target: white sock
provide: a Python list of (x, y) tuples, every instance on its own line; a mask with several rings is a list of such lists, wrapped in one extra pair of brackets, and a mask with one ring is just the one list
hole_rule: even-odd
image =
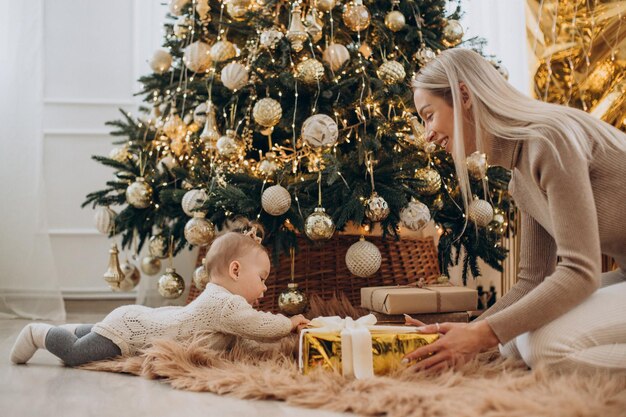
[(10, 356), (11, 361), (16, 364), (24, 364), (32, 357), (39, 348), (45, 348), (45, 339), (48, 331), (55, 326), (42, 323), (31, 323), (22, 329), (12, 349)]
[(66, 330), (75, 335), (75, 333), (76, 329), (82, 324), (76, 323), (69, 323), (67, 324), (63, 324), (58, 326), (58, 327)]

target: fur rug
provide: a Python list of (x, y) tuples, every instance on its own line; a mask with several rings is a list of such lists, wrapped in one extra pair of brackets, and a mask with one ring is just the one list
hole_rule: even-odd
[[(367, 380), (353, 380), (328, 372), (318, 371), (305, 376), (300, 374), (297, 367), (297, 338), (293, 336), (264, 350), (251, 350), (243, 344), (228, 352), (217, 352), (203, 348), (203, 337), (197, 337), (184, 343), (165, 340), (157, 341), (139, 356), (87, 364), (82, 369), (127, 373), (160, 380), (177, 389), (229, 395), (244, 399), (279, 400), (297, 406), (343, 412), (352, 412), (367, 416), (453, 416), (458, 417), (473, 416), (525, 416), (626, 416), (626, 376), (603, 373), (589, 374), (557, 374), (544, 369), (528, 370), (522, 362), (502, 359), (496, 353), (484, 354), (458, 370), (450, 370), (440, 374), (416, 373), (405, 370), (394, 374)], [(350, 315), (357, 318), (363, 312), (353, 308), (344, 300), (323, 303), (318, 300), (312, 300), (311, 316), (326, 315)]]

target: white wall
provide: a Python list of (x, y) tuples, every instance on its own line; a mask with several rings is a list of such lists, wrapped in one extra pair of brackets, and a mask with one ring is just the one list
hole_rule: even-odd
[[(125, 297), (130, 294), (113, 294), (101, 277), (107, 266), (110, 241), (95, 230), (93, 223), (93, 211), (89, 208), (81, 209), (80, 205), (88, 192), (104, 188), (106, 181), (112, 179), (112, 170), (89, 159), (93, 155), (108, 155), (114, 138), (109, 135), (110, 128), (103, 124), (107, 121), (120, 118), (118, 107), (133, 112), (140, 100), (132, 94), (140, 89), (136, 79), (150, 71), (147, 60), (161, 44), (162, 24), (166, 10), (157, 0), (109, 0), (105, 1), (85, 0), (49, 0), (44, 3), (44, 82), (43, 117), (45, 197), (47, 205), (48, 229), (62, 292), (66, 298), (81, 297)], [(186, 252), (175, 259), (176, 270), (189, 280), (195, 259), (194, 253)], [(148, 298), (160, 301), (155, 293), (156, 277), (143, 276), (141, 288), (148, 291)]]

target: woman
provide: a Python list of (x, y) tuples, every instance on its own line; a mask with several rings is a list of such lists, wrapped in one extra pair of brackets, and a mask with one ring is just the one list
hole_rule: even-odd
[[(443, 323), (424, 327), (423, 332), (438, 331), (443, 334), (439, 341), (410, 353), (406, 359), (424, 359), (416, 363), (417, 368), (439, 369), (466, 362), (479, 352), (500, 345), (502, 355), (520, 357), (532, 368), (540, 362), (562, 369), (581, 367), (626, 370), (626, 221), (626, 134), (580, 110), (538, 101), (527, 97), (516, 90), (484, 59), (474, 51), (459, 48), (445, 51), (418, 73), (413, 82), (415, 106), (425, 123), (429, 140), (441, 144), (454, 158), (466, 211), (471, 198), (465, 158), (475, 151), (485, 152), (489, 165), (498, 165), (513, 170), (510, 191), (521, 213), (521, 240), (520, 267), (517, 284), (475, 322), (468, 324)], [(601, 274), (601, 253), (614, 257), (619, 267), (617, 271)]]

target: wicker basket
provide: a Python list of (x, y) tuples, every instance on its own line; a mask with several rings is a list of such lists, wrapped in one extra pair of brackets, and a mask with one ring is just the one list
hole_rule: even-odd
[[(428, 283), (434, 280), (440, 275), (436, 248), (432, 237), (420, 238), (404, 238), (399, 241), (372, 236), (366, 238), (378, 247), (382, 255), (382, 265), (377, 273), (369, 277), (363, 278), (352, 275), (347, 268), (345, 261), (345, 255), (349, 247), (358, 240), (358, 236), (348, 235), (338, 235), (323, 244), (316, 244), (304, 237), (298, 237), (299, 251), (296, 256), (295, 282), (299, 283), (299, 288), (309, 295), (316, 294), (327, 300), (342, 292), (354, 306), (360, 305), (360, 291), (361, 287), (389, 285), (404, 285), (424, 278)], [(266, 284), (268, 288), (259, 306), (260, 310), (278, 312), (277, 300), (280, 293), (287, 288), (287, 284), (291, 281), (290, 274), (291, 264), (288, 256), (281, 255), (278, 266), (274, 265)], [(187, 300), (187, 304), (199, 295), (200, 291), (192, 284)], [(200, 266), (207, 249), (200, 249), (196, 266)]]

